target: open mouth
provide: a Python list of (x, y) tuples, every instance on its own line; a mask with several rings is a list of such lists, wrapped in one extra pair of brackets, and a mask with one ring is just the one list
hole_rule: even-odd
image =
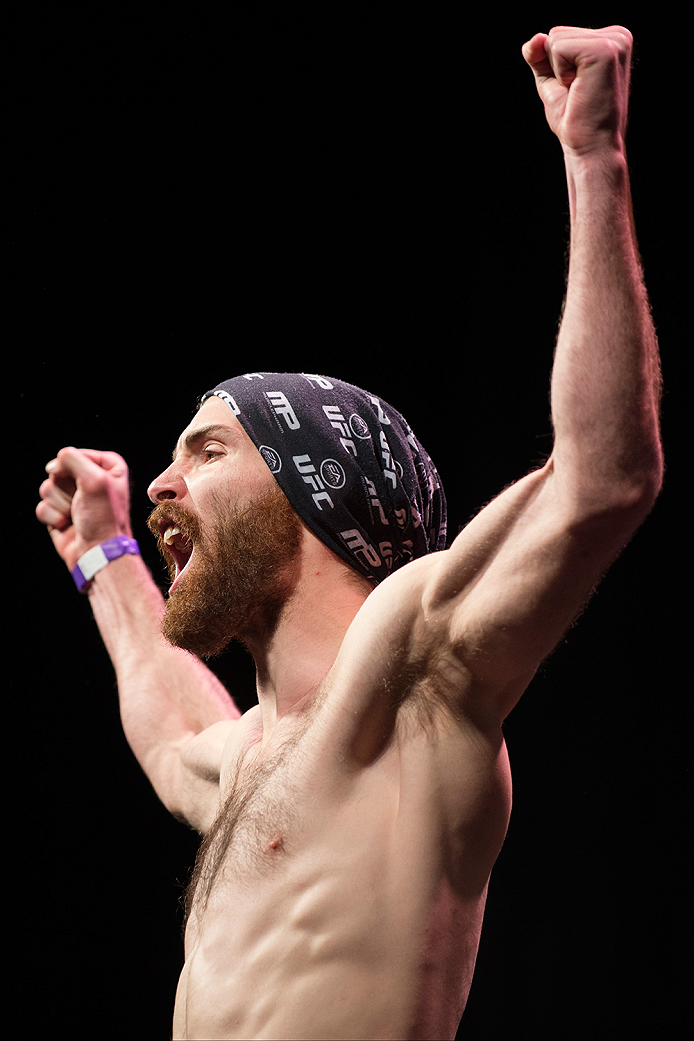
[(169, 518), (165, 518), (159, 522), (160, 540), (160, 547), (169, 567), (170, 574), (173, 580), (169, 592), (173, 591), (187, 565), (192, 557), (194, 550), (194, 545), (192, 540), (180, 525)]

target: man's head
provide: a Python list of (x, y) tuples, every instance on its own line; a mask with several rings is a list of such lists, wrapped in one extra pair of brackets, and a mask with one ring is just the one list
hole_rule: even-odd
[[(445, 499), (436, 468), (402, 416), (384, 401), (341, 381), (311, 374), (249, 373), (221, 384), (203, 396), (199, 412), (181, 437), (171, 466), (150, 486), (149, 495), (157, 505), (150, 524), (175, 572), (163, 631), (172, 641), (200, 653), (217, 653), (226, 630), (225, 644), (240, 632), (230, 630), (237, 604), (247, 627), (274, 613), (290, 593), (292, 571), (303, 533), (310, 532), (338, 559), (374, 585), (413, 558), (446, 546)], [(209, 641), (215, 650), (200, 650)]]
[(234, 637), (242, 638), (246, 631), (271, 627), (291, 592), (293, 565), (301, 543), (302, 525), (259, 453), (226, 405), (215, 398), (204, 404), (179, 441), (172, 464), (150, 485), (149, 496), (157, 504), (148, 521), (166, 561), (172, 582), (161, 631), (170, 642), (203, 656), (218, 655)]

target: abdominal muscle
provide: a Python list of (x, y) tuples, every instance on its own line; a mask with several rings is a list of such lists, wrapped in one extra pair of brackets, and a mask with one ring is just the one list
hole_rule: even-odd
[[(490, 826), (463, 828), (451, 833), (445, 794), (441, 800), (441, 741), (425, 735), (403, 743), (396, 735), (373, 764), (356, 768), (334, 754), (315, 723), (253, 784), (254, 769), (249, 770), (250, 796), (216, 859), (217, 867), (206, 902), (197, 890), (186, 929), (186, 960), (177, 991), (173, 1038), (454, 1038), (470, 985), (479, 938), (488, 876), (502, 840), (507, 814), (505, 756), (465, 741), (474, 760), (470, 776), (489, 775), (477, 788), (485, 793), (478, 808), (489, 816)], [(461, 744), (454, 732), (443, 743)]]

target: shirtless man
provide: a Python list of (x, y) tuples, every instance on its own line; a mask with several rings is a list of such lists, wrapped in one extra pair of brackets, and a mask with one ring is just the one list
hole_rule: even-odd
[[(284, 385), (269, 373), (249, 373), (215, 390), (180, 437), (172, 464), (151, 484), (152, 520), (175, 577), (166, 603), (130, 542), (126, 464), (115, 453), (65, 448), (49, 464), (37, 511), (62, 559), (84, 585), (117, 674), (123, 725), (135, 754), (166, 807), (205, 835), (190, 891), (183, 966), (174, 1013), (175, 1038), (453, 1038), (472, 979), (490, 873), (504, 838), (511, 804), (510, 774), (501, 726), (539, 666), (575, 618), (608, 566), (650, 510), (663, 478), (658, 426), (659, 372), (656, 341), (634, 241), (624, 144), (631, 48), (629, 31), (615, 26), (597, 31), (562, 27), (535, 36), (523, 47), (551, 126), (564, 149), (571, 211), (571, 267), (552, 377), (553, 452), (547, 462), (498, 495), (444, 550), (435, 551), (444, 518), (434, 472), (416, 440), (409, 441), (423, 499), (408, 498), (407, 531), (391, 521), (388, 540), (370, 542), (359, 528), (330, 527), (330, 516), (364, 445), (372, 446), (385, 487), (394, 494), (406, 480), (390, 456), (394, 411), (374, 398), (369, 430), (341, 410), (331, 378), (294, 376)], [(277, 439), (301, 428), (304, 414), (291, 403), (301, 384), (319, 405), (336, 448), (318, 469), (310, 450), (282, 456), (282, 448), (253, 438), (253, 400), (263, 400)], [(242, 716), (199, 656), (218, 653), (231, 638), (243, 639), (256, 658), (258, 705)], [(306, 493), (301, 501), (281, 491), (289, 477)], [(371, 497), (374, 527), (378, 521), (382, 484)], [(115, 553), (96, 548), (118, 536)]]

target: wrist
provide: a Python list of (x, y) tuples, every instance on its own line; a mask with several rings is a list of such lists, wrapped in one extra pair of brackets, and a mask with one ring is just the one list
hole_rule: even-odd
[(565, 163), (571, 219), (572, 233), (576, 230), (577, 223), (583, 225), (586, 221), (591, 224), (595, 222), (612, 224), (631, 223), (631, 198), (628, 169), (625, 153), (617, 148), (578, 155), (565, 153)]
[(72, 576), (79, 591), (86, 593), (95, 575), (113, 561), (126, 554), (140, 554), (138, 543), (131, 536), (117, 535), (93, 546), (81, 554), (75, 565), (71, 570)]
[(577, 150), (564, 147), (564, 159), (567, 176), (571, 179), (589, 180), (593, 182), (597, 179), (617, 183), (627, 179), (628, 169), (625, 150), (620, 144), (612, 141), (604, 143), (589, 150)]

